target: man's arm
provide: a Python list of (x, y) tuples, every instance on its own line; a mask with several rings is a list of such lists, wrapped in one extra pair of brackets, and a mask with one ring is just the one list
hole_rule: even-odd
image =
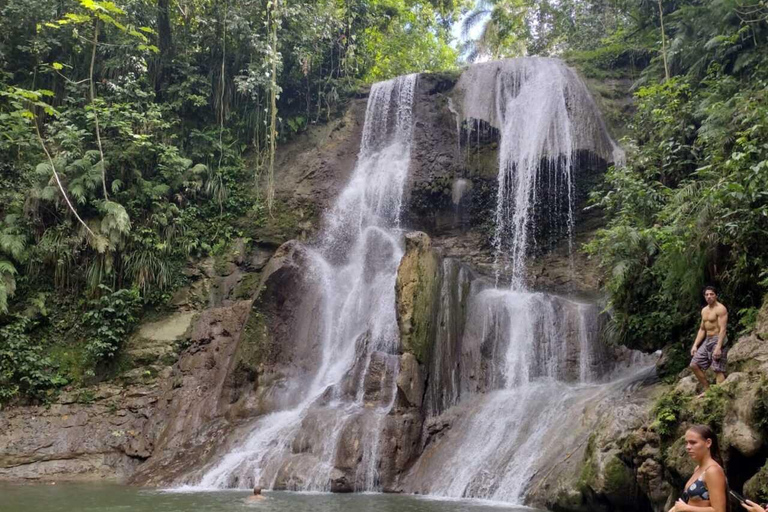
[(728, 315), (727, 309), (723, 306), (723, 313), (718, 315), (718, 324), (719, 328), (718, 341), (715, 349), (712, 356), (716, 359), (720, 358), (722, 353), (722, 349), (726, 336), (727, 325)]
[(693, 356), (695, 355), (699, 345), (706, 335), (706, 329), (705, 331), (704, 320), (702, 316), (701, 323), (691, 351), (691, 355)]

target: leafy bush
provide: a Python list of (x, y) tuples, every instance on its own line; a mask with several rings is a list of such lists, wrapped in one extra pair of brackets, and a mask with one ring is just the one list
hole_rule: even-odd
[(28, 334), (33, 322), (25, 317), (17, 317), (15, 321), (0, 328), (0, 386), (0, 403), (6, 403), (18, 398), (26, 398), (44, 400), (48, 397), (50, 390), (68, 383), (58, 372), (58, 369), (47, 355), (44, 347), (34, 341)]
[(637, 92), (638, 110), (632, 124), (633, 139), (629, 145), (627, 166), (608, 171), (604, 189), (593, 195), (593, 201), (606, 211), (609, 223), (587, 247), (608, 274), (607, 287), (611, 294), (612, 317), (621, 341), (630, 347), (653, 350), (680, 339), (697, 325), (703, 285), (719, 284), (721, 300), (730, 308), (732, 325), (749, 328), (765, 292), (764, 270), (768, 264), (768, 161), (768, 113), (762, 68), (742, 83), (713, 65), (703, 86), (685, 77), (642, 88)]
[(716, 432), (721, 432), (727, 407), (732, 398), (721, 386), (714, 385), (707, 390), (703, 397), (689, 413), (690, 420), (694, 423), (708, 425)]
[(722, 387), (714, 385), (707, 390), (703, 397), (692, 404), (690, 397), (681, 394), (673, 390), (667, 392), (660, 396), (653, 408), (654, 420), (651, 427), (663, 438), (668, 438), (674, 434), (678, 426), (683, 422), (694, 424), (707, 424), (717, 432), (721, 432), (727, 407), (732, 398)]
[[(86, 346), (86, 354), (90, 361), (95, 365), (113, 358), (122, 346), (123, 342), (136, 326), (142, 303), (137, 288), (119, 290), (115, 292), (106, 294), (91, 303), (89, 310), (84, 316), (84, 322), (86, 327), (91, 334)], [(109, 288), (103, 287), (104, 292), (109, 292)]]
[(677, 426), (682, 418), (689, 401), (689, 398), (678, 393), (673, 390), (665, 393), (659, 397), (653, 408), (654, 421), (650, 427), (663, 437), (668, 437), (673, 435)]

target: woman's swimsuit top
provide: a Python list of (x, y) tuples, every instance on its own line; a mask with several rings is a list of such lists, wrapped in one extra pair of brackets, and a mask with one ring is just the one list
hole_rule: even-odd
[(706, 468), (702, 473), (683, 493), (682, 498), (685, 503), (688, 503), (690, 499), (709, 500), (710, 498), (706, 483), (703, 478), (704, 474), (708, 468)]

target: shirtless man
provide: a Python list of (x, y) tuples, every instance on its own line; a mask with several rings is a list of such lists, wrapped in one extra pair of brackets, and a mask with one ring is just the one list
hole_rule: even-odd
[(698, 333), (691, 350), (692, 359), (690, 366), (703, 388), (704, 393), (710, 387), (704, 371), (711, 366), (716, 374), (716, 382), (720, 385), (725, 379), (727, 356), (726, 351), (723, 347), (726, 339), (726, 333), (728, 313), (724, 305), (718, 302), (716, 289), (711, 286), (707, 286), (704, 291), (704, 297), (707, 303), (701, 312), (702, 319)]

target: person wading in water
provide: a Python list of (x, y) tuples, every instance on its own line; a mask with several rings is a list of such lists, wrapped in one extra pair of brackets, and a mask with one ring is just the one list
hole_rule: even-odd
[(681, 498), (675, 504), (669, 512), (727, 512), (727, 484), (722, 465), (717, 438), (712, 429), (704, 425), (694, 425), (687, 430), (685, 434), (686, 450), (689, 455), (698, 465), (687, 483)]
[(710, 386), (704, 371), (711, 366), (716, 374), (716, 381), (719, 385), (725, 380), (727, 357), (726, 351), (723, 347), (726, 340), (726, 333), (728, 313), (724, 305), (718, 302), (716, 289), (712, 286), (707, 286), (704, 291), (704, 297), (707, 304), (701, 311), (702, 319), (698, 333), (691, 350), (692, 361), (691, 359), (690, 367), (703, 387), (705, 393)]
[(254, 487), (253, 492), (253, 494), (247, 497), (246, 501), (250, 502), (254, 502), (264, 500), (267, 498), (261, 494), (261, 488), (259, 487)]

